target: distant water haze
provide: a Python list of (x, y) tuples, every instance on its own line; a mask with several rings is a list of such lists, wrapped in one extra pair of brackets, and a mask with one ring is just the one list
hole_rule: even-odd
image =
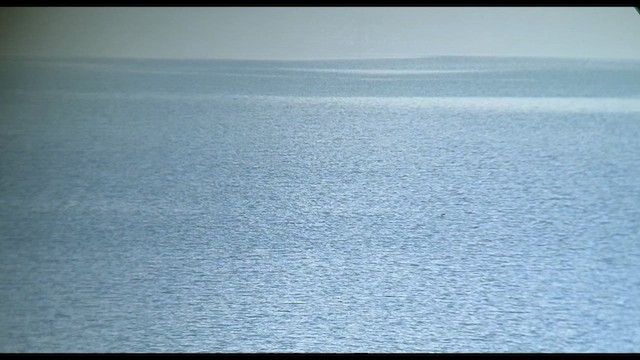
[(198, 59), (286, 59), (405, 58), (439, 55), (523, 56), (593, 58), (640, 58), (640, 16), (633, 7), (587, 7), (565, 8), (490, 7), (480, 8), (465, 7), (313, 8), (302, 7), (146, 8), (54, 8), (4, 8), (0, 9), (0, 57), (100, 57)]

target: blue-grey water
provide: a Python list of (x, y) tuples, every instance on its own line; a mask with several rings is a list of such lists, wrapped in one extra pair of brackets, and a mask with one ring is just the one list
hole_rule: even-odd
[(640, 352), (640, 62), (511, 58), (435, 57), (420, 59), (294, 62), (114, 60), (3, 60), (0, 64), (0, 352)]

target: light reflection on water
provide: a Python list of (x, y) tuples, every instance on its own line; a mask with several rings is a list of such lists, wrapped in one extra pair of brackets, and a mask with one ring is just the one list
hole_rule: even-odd
[[(473, 96), (459, 81), (464, 74), (444, 74), (437, 85), (461, 96), (402, 96), (404, 89), (372, 88), (371, 92), (393, 91), (396, 96), (369, 96), (354, 88), (352, 96), (327, 96), (323, 83), (343, 94), (356, 82), (338, 85), (330, 73), (314, 72), (304, 92), (278, 96), (277, 83), (259, 82), (233, 94), (201, 87), (188, 92), (192, 77), (178, 77), (183, 65), (169, 63), (144, 72), (128, 70), (118, 79), (117, 64), (94, 73), (91, 65), (55, 84), (27, 85), (4, 82), (0, 197), (1, 351), (97, 351), (390, 352), (423, 351), (450, 352), (534, 352), (637, 351), (640, 343), (639, 261), (640, 208), (639, 106), (632, 87), (610, 70), (626, 97), (603, 86), (601, 96), (585, 95), (582, 81), (567, 82), (558, 97), (541, 82), (534, 86), (537, 96)], [(115, 71), (110, 88), (95, 89), (107, 71)], [(212, 83), (231, 80), (212, 71), (206, 78)], [(205, 65), (191, 64), (191, 71), (204, 71)], [(496, 74), (486, 74), (483, 81), (500, 80)], [(236, 82), (218, 88), (235, 89)]]

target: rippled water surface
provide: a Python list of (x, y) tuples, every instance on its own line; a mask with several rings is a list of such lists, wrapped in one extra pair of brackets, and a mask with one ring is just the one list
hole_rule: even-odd
[(640, 62), (534, 59), (438, 57), (425, 59), (306, 62), (43, 60), (2, 61), (0, 74), (0, 352), (237, 352), (640, 352)]

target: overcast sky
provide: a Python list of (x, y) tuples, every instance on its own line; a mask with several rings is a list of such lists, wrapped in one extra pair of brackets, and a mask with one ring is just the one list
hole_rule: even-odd
[(194, 8), (93, 8), (0, 8), (0, 56), (180, 58), (299, 59), (412, 57), (443, 55), (541, 56), (548, 57), (627, 58), (640, 59), (640, 16), (633, 7), (561, 8), (472, 8), (468, 7), (434, 8), (343, 8)]

